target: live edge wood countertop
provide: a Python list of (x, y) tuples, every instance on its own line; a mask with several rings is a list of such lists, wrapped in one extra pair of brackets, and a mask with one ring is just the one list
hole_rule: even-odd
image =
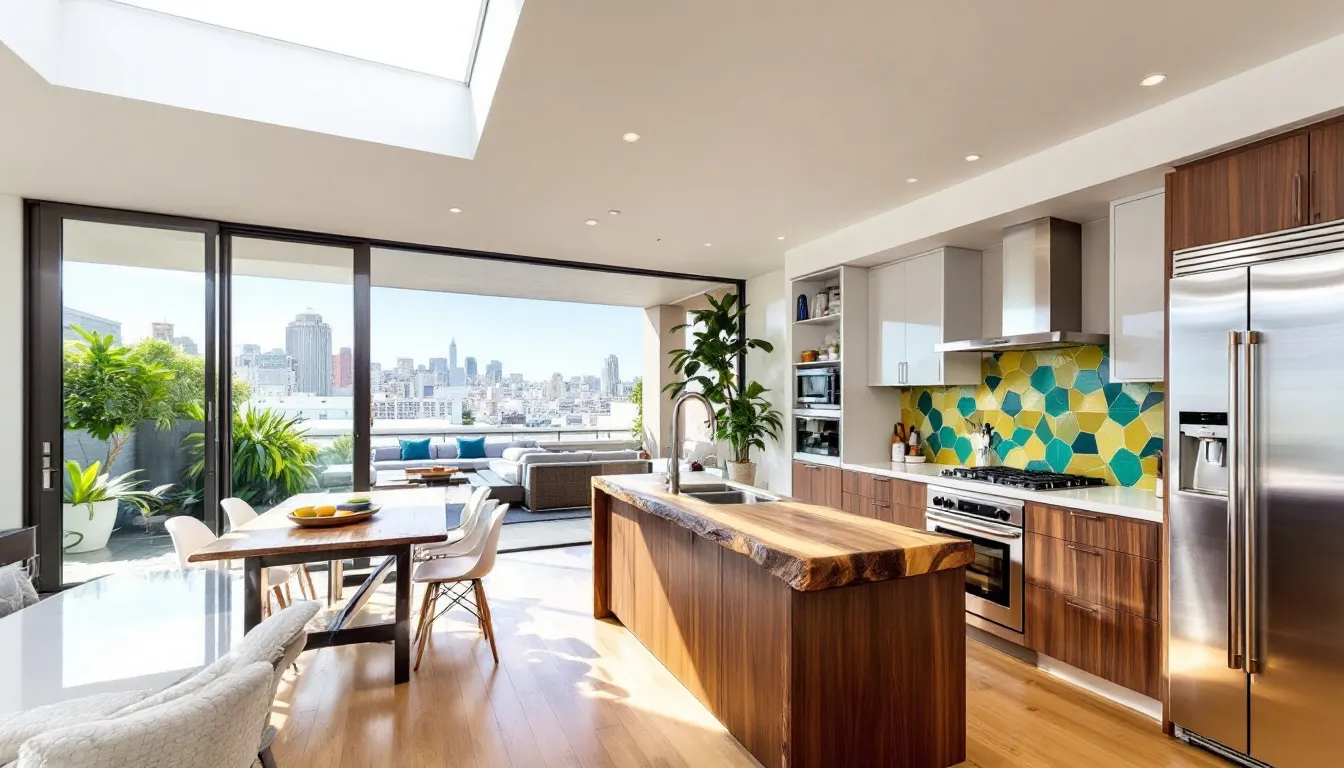
[[(974, 548), (970, 542), (802, 502), (786, 496), (768, 503), (714, 505), (683, 494), (699, 485), (724, 485), (722, 479), (692, 475), (683, 478), (682, 495), (668, 493), (659, 474), (594, 476), (593, 488), (746, 556), (793, 589), (807, 592), (916, 576), (962, 567), (974, 561)], [(749, 491), (758, 489), (725, 483)]]

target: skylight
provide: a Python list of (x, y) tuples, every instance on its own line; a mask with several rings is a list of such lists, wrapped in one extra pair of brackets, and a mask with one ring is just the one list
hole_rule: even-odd
[(117, 0), (125, 4), (217, 26), (430, 75), (465, 84), (469, 82), (487, 0)]

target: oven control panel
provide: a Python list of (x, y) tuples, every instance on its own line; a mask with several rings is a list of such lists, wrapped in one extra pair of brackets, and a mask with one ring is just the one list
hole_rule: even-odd
[(1023, 525), (1023, 505), (1020, 501), (951, 490), (930, 485), (927, 491), (927, 505), (930, 510), (951, 512), (970, 517), (1000, 522), (1019, 527)]

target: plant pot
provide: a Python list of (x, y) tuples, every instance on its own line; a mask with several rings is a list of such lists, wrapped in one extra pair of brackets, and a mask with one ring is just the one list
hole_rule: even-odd
[(754, 485), (756, 469), (756, 463), (749, 461), (744, 462), (732, 461), (726, 461), (727, 469), (727, 479), (733, 482), (743, 483), (749, 485)]
[(118, 506), (116, 499), (88, 504), (63, 504), (63, 550), (68, 553), (83, 553), (105, 548), (116, 521)]

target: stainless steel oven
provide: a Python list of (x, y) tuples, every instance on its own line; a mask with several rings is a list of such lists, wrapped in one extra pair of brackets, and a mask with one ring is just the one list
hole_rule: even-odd
[(816, 367), (800, 368), (796, 369), (795, 400), (797, 407), (807, 409), (837, 409), (841, 408), (840, 397), (840, 381), (839, 362), (832, 364), (823, 364)]
[(969, 540), (975, 547), (975, 560), (966, 567), (966, 602), (968, 623), (1020, 644), (1024, 642), (1024, 564), (1023, 503), (1016, 500), (931, 486), (927, 487), (926, 518), (928, 530)]

